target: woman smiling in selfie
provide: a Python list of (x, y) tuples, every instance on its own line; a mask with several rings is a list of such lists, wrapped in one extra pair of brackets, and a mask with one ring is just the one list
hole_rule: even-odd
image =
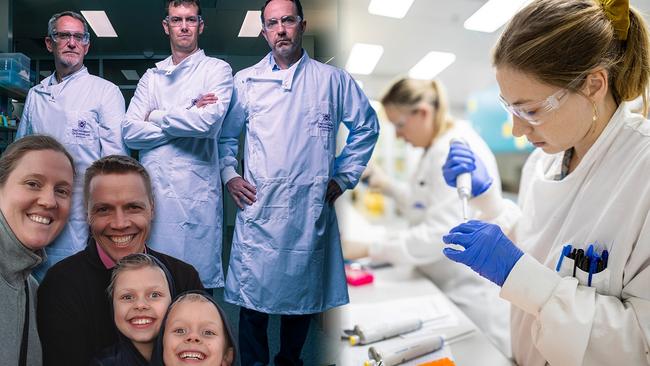
[(0, 352), (3, 356), (3, 363), (15, 365), (41, 365), (41, 346), (36, 329), (35, 318), (35, 295), (38, 284), (34, 278), (30, 276), (32, 270), (46, 258), (43, 249), (57, 237), (64, 227), (68, 219), (71, 201), (72, 185), (74, 177), (73, 159), (61, 144), (49, 136), (33, 135), (22, 139), (10, 145), (0, 159), (0, 250), (3, 254), (0, 263), (0, 308), (0, 328), (14, 331), (6, 332), (0, 339)]

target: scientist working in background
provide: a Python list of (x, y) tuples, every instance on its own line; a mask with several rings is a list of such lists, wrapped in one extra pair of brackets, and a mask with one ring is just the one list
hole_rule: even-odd
[(222, 186), (219, 173), (217, 138), (230, 101), (232, 90), (232, 70), (227, 63), (219, 59), (206, 56), (203, 50), (198, 47), (198, 39), (204, 28), (199, 0), (166, 0), (167, 15), (162, 22), (164, 33), (168, 35), (172, 54), (143, 75), (128, 108), (123, 126), (124, 140), (129, 148), (140, 150), (140, 159), (151, 175), (156, 201), (150, 244), (154, 249), (188, 262), (198, 270), (205, 288), (211, 289), (224, 286), (222, 263)]
[[(308, 332), (311, 315), (349, 302), (336, 214), (332, 204), (344, 191), (356, 185), (372, 153), (379, 131), (377, 118), (366, 97), (349, 74), (339, 69), (311, 59), (302, 47), (302, 36), (307, 26), (299, 0), (268, 0), (262, 8), (263, 34), (272, 51), (258, 63), (241, 71), (235, 76), (233, 100), (221, 134), (219, 147), (222, 179), (240, 209), (237, 215), (224, 300), (240, 306), (239, 332), (241, 361), (244, 366), (269, 363), (267, 336), (268, 314), (281, 314), (280, 350), (275, 359), (275, 365), (301, 365), (300, 354)], [(243, 178), (236, 172), (239, 135), (246, 126)], [(349, 130), (347, 143), (339, 155), (335, 157), (337, 131), (342, 121)]]
[[(562, 0), (537, 0), (519, 11), (510, 22), (497, 44), (493, 58), (503, 103), (513, 116), (514, 136), (524, 136), (537, 147), (524, 165), (518, 206), (504, 206), (497, 196), (473, 204), (493, 205), (486, 211), (494, 214), (455, 227), (442, 240), (463, 246), (465, 250), (443, 249), (446, 256), (469, 267), (502, 287), (500, 296), (512, 303), (512, 339), (514, 360), (520, 365), (530, 366), (557, 365), (650, 365), (650, 195), (650, 121), (630, 111), (629, 102), (647, 92), (650, 78), (650, 59), (648, 29), (640, 14), (624, 1)], [(449, 184), (454, 185), (458, 173), (473, 172), (472, 186), (483, 185), (482, 160), (471, 148), (453, 145), (443, 173)], [(520, 209), (521, 217), (515, 221), (507, 211)], [(648, 109), (648, 100), (644, 97), (644, 111)]]
[(70, 212), (74, 175), (74, 160), (61, 144), (49, 136), (33, 135), (11, 143), (0, 159), (0, 259), (0, 328), (4, 331), (0, 341), (0, 352), (4, 365), (30, 366), (42, 366), (41, 344), (36, 326), (36, 291), (38, 284), (30, 274), (33, 268), (42, 262), (46, 255), (42, 249), (52, 242), (65, 226)]
[(392, 85), (381, 100), (388, 118), (394, 126), (397, 135), (413, 146), (425, 149), (414, 175), (407, 184), (402, 184), (387, 176), (379, 166), (371, 164), (364, 174), (368, 177), (369, 186), (393, 198), (409, 224), (409, 228), (395, 229), (373, 226), (373, 230), (364, 236), (372, 239), (365, 241), (344, 242), (344, 250), (347, 258), (370, 256), (375, 261), (419, 266), (424, 273), (497, 344), (504, 353), (510, 354), (509, 320), (509, 304), (498, 297), (498, 287), (486, 280), (477, 276), (470, 270), (448, 260), (441, 253), (444, 244), (440, 238), (453, 227), (463, 221), (458, 192), (446, 184), (440, 172), (445, 160), (452, 139), (463, 139), (486, 163), (486, 169), (480, 173), (488, 178), (483, 186), (477, 187), (473, 194), (478, 195), (488, 189), (500, 194), (501, 186), (495, 158), (487, 145), (468, 123), (452, 119), (449, 115), (446, 97), (440, 82), (409, 79), (401, 79)]
[(191, 265), (151, 249), (146, 244), (150, 232), (154, 206), (154, 198), (148, 173), (135, 159), (127, 156), (111, 155), (94, 162), (85, 172), (83, 200), (86, 204), (91, 236), (84, 250), (59, 262), (49, 270), (38, 290), (37, 316), (39, 333), (43, 348), (43, 362), (45, 366), (88, 366), (92, 358), (105, 348), (117, 342), (118, 332), (113, 319), (112, 302), (107, 293), (112, 271), (118, 261), (129, 254), (146, 253), (155, 257), (169, 270), (177, 291), (202, 289), (198, 273)]
[(50, 267), (59, 261), (85, 248), (88, 231), (82, 199), (83, 176), (86, 169), (92, 162), (104, 156), (114, 154), (128, 154), (122, 140), (121, 123), (124, 116), (125, 101), (117, 85), (89, 73), (83, 62), (90, 46), (90, 35), (87, 24), (82, 16), (75, 12), (67, 11), (52, 15), (48, 23), (48, 32), (44, 43), (54, 59), (55, 72), (29, 91), (25, 104), (23, 115), (18, 128), (17, 139), (30, 134), (47, 134), (57, 139), (75, 159), (77, 176), (73, 189), (71, 215), (67, 225), (56, 241), (46, 248), (47, 258), (34, 272), (34, 276), (40, 281)]

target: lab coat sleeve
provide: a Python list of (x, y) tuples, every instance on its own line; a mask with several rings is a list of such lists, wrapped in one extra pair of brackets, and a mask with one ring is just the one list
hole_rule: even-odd
[(386, 177), (387, 180), (384, 185), (381, 189), (383, 193), (390, 197), (394, 199), (399, 209), (404, 212), (405, 210), (409, 209), (413, 200), (411, 196), (412, 196), (410, 191), (406, 185), (406, 183), (400, 182), (390, 177)]
[(535, 317), (531, 330), (533, 342), (538, 350), (551, 365), (563, 365), (570, 366), (599, 364), (604, 365), (637, 365), (650, 364), (650, 285), (650, 246), (646, 245), (650, 239), (646, 225), (646, 232), (640, 238), (624, 270), (624, 283), (620, 296), (598, 295), (593, 287), (579, 285), (578, 280), (572, 277), (561, 278), (556, 272), (540, 263), (527, 253), (518, 261), (508, 277), (501, 291), (501, 297)]
[(335, 161), (333, 178), (343, 190), (353, 188), (357, 183), (371, 156), (379, 134), (379, 123), (375, 112), (365, 95), (353, 79), (345, 72), (341, 71), (343, 77), (342, 94), (342, 122), (350, 130), (345, 146)]
[(220, 160), (219, 162), (222, 181), (225, 185), (230, 180), (240, 175), (236, 171), (238, 163), (237, 158), (239, 144), (239, 137), (247, 118), (245, 106), (246, 106), (245, 95), (244, 91), (245, 83), (244, 78), (237, 74), (234, 79), (234, 85), (232, 93), (232, 97), (228, 111), (224, 120), (220, 134), (218, 147)]
[(170, 109), (164, 109), (162, 118), (160, 124), (161, 129), (166, 133), (175, 137), (212, 138), (217, 136), (229, 106), (233, 87), (233, 83), (232, 70), (228, 64), (222, 61), (218, 61), (214, 66), (205, 70), (207, 80), (205, 85), (206, 89), (204, 93), (213, 93), (218, 99), (216, 103), (207, 105), (201, 108), (194, 106), (188, 109), (182, 106), (176, 106)]
[(418, 224), (405, 229), (391, 231), (386, 229), (386, 236), (381, 240), (371, 243), (369, 249), (370, 257), (378, 261), (386, 261), (397, 264), (422, 265), (435, 262), (443, 257), (442, 250), (445, 246), (442, 240), (442, 236), (448, 233), (451, 228), (459, 223), (459, 209), (458, 200), (455, 196), (455, 191), (449, 189), (450, 193), (443, 197), (427, 209), (425, 220)]
[(473, 215), (476, 219), (489, 222), (497, 225), (501, 228), (503, 232), (507, 234), (511, 240), (515, 240), (514, 236), (516, 224), (521, 216), (521, 210), (516, 203), (508, 199), (502, 197), (502, 193), (500, 188), (493, 184), (485, 193), (477, 197), (470, 199), (469, 204), (473, 212)]
[(103, 96), (100, 112), (99, 121), (99, 135), (101, 150), (101, 156), (105, 156), (114, 154), (121, 155), (128, 155), (127, 149), (123, 142), (121, 125), (125, 115), (125, 102), (123, 96), (118, 87), (114, 85), (110, 85)]
[(151, 149), (167, 143), (171, 141), (173, 137), (166, 133), (157, 125), (146, 120), (150, 112), (155, 108), (153, 101), (154, 96), (150, 95), (150, 88), (149, 83), (153, 83), (153, 72), (150, 68), (142, 77), (139, 81), (134, 95), (132, 98), (122, 124), (122, 132), (124, 141), (128, 148), (137, 150), (146, 149)]
[(23, 111), (17, 131), (15, 139), (17, 140), (23, 137), (31, 134), (32, 129), (31, 124), (32, 122), (30, 116), (31, 103), (33, 96), (33, 92), (34, 91), (30, 90), (26, 99)]

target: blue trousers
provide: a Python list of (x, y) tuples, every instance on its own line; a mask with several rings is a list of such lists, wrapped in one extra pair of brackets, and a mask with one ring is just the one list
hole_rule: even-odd
[[(264, 313), (241, 307), (239, 317), (239, 350), (242, 366), (260, 366), (269, 364), (269, 350), (267, 332), (269, 314)], [(302, 366), (303, 362), (300, 358), (301, 352), (307, 336), (311, 319), (311, 314), (304, 315), (281, 315), (280, 344), (280, 349), (278, 353), (274, 358), (274, 362), (276, 366)]]

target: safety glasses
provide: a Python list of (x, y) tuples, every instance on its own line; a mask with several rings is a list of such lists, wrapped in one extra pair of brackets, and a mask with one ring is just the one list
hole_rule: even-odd
[(53, 32), (50, 36), (53, 41), (57, 43), (66, 44), (73, 38), (76, 42), (83, 45), (87, 45), (90, 39), (90, 35), (88, 32), (82, 33), (57, 32)]
[(280, 18), (281, 19), (271, 18), (266, 20), (263, 24), (266, 30), (274, 31), (278, 30), (281, 25), (287, 28), (292, 28), (296, 26), (303, 20), (300, 16), (287, 15)]
[(532, 125), (540, 125), (544, 122), (540, 119), (550, 112), (559, 108), (567, 98), (569, 91), (568, 89), (561, 89), (556, 92), (542, 101), (530, 102), (528, 103), (511, 105), (499, 94), (499, 100), (504, 108), (510, 113), (520, 118), (525, 120)]
[(582, 74), (568, 84), (566, 88), (562, 88), (543, 100), (513, 105), (509, 103), (499, 94), (499, 100), (506, 111), (528, 122), (530, 125), (537, 126), (542, 124), (544, 116), (548, 115), (549, 112), (556, 110), (561, 107), (563, 103), (567, 100), (571, 89), (575, 88), (582, 81), (585, 74)]

